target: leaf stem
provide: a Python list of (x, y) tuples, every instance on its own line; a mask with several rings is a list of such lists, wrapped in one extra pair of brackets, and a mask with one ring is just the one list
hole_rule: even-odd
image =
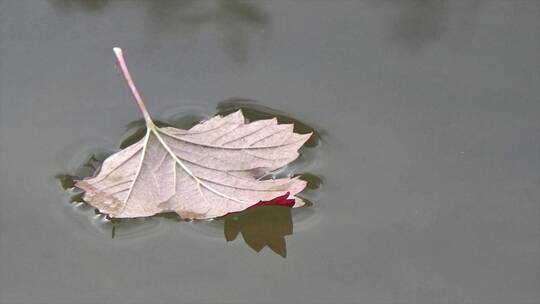
[(124, 77), (138, 106), (143, 115), (143, 116), (148, 127), (150, 128), (154, 126), (154, 124), (139, 93), (135, 85), (132, 77), (128, 69), (126, 62), (124, 58), (122, 49), (118, 47), (114, 47), (113, 50), (116, 56), (118, 62), (122, 71)]

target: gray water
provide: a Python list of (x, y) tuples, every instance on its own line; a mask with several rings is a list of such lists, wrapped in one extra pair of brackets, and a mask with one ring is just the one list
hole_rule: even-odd
[[(540, 303), (540, 88), (540, 1), (475, 0), (241, 1), (20, 0), (0, 3), (0, 304), (135, 303)], [(230, 106), (247, 105), (278, 112), (320, 132), (321, 140), (304, 150), (302, 158), (288, 169), (292, 173), (306, 173), (323, 184), (304, 193), (314, 205), (292, 213), (291, 223), (270, 221), (286, 235), (286, 259), (266, 247), (258, 253), (239, 236), (227, 243), (222, 222), (182, 222), (168, 216), (120, 223), (112, 237), (113, 224), (83, 203), (71, 202), (72, 192), (62, 189), (57, 174), (80, 174), (91, 155), (108, 155), (134, 132), (141, 117), (114, 63), (112, 46), (124, 47), (129, 66), (154, 118), (183, 125), (212, 116)]]

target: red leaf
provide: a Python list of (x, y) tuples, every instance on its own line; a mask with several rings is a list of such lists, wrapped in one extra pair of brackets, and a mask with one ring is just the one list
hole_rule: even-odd
[(279, 196), (268, 201), (260, 201), (257, 203), (247, 208), (247, 209), (256, 207), (265, 206), (281, 206), (293, 208), (295, 201), (294, 199), (290, 199), (288, 198), (290, 193), (288, 191), (287, 193), (281, 196)]

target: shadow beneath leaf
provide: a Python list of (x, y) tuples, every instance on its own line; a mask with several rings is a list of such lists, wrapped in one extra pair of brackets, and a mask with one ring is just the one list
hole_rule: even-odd
[[(291, 208), (279, 206), (261, 206), (225, 216), (217, 219), (213, 222), (223, 226), (226, 241), (234, 241), (240, 233), (249, 247), (258, 252), (267, 246), (278, 255), (285, 257), (287, 253), (285, 236), (293, 234), (293, 224)], [(104, 160), (114, 153), (104, 149), (90, 152), (81, 165), (69, 174), (59, 174), (55, 176), (63, 189), (73, 194), (69, 199), (69, 202), (77, 205), (82, 209), (99, 216), (104, 222), (101, 226), (110, 232), (111, 238), (116, 238), (135, 234), (149, 227), (156, 226), (160, 220), (179, 222), (185, 222), (175, 213), (164, 213), (146, 218), (122, 219), (110, 218), (83, 201), (84, 193), (75, 188), (75, 180), (93, 176), (98, 172)], [(242, 103), (241, 106), (247, 119), (251, 121), (275, 117), (282, 123), (294, 123), (300, 133), (314, 132), (314, 136), (310, 146), (316, 146), (320, 140), (319, 132), (310, 126), (280, 112), (269, 108)], [(137, 120), (125, 125), (129, 135), (120, 142), (119, 149), (130, 146), (144, 137), (146, 127), (143, 120)], [(188, 114), (186, 115), (176, 115), (172, 121), (154, 121), (158, 127), (172, 126), (177, 128), (188, 129), (202, 121), (200, 116)], [(307, 182), (307, 189), (318, 189), (323, 182), (321, 177), (308, 173), (294, 174)], [(217, 108), (223, 110), (218, 114), (227, 114), (235, 110), (240, 104), (229, 104), (226, 108), (223, 103)], [(302, 198), (307, 204), (300, 209), (313, 205), (309, 200)], [(204, 221), (199, 223), (204, 226)]]
[(224, 217), (224, 233), (226, 241), (232, 241), (236, 239), (239, 234), (241, 234), (246, 244), (255, 251), (260, 252), (266, 245), (275, 253), (285, 258), (287, 254), (285, 236), (293, 234), (293, 223), (291, 213), (291, 208), (279, 206), (263, 206), (246, 210), (240, 213), (228, 215)]
[[(251, 208), (244, 211), (228, 215), (218, 219), (218, 222), (223, 225), (225, 240), (229, 242), (235, 240), (240, 233), (245, 243), (256, 252), (260, 252), (263, 248), (267, 246), (275, 253), (285, 258), (287, 254), (285, 236), (293, 234), (293, 224), (291, 208), (280, 206), (260, 206), (262, 207)], [(84, 193), (80, 192), (73, 195), (69, 198), (69, 202), (75, 204), (84, 204), (84, 209), (93, 210), (94, 214), (103, 216), (107, 221), (105, 225), (110, 232), (111, 238), (117, 238), (118, 234), (123, 235), (129, 235), (152, 222), (160, 219), (177, 222), (186, 222), (175, 213), (171, 212), (158, 214), (148, 218), (121, 219), (115, 218), (110, 218), (88, 204), (83, 199)], [(77, 176), (65, 174), (58, 174), (56, 177), (59, 181), (62, 188), (68, 190), (73, 189), (75, 184), (75, 180), (82, 178)], [(304, 208), (313, 205), (309, 200), (304, 199), (306, 204)]]

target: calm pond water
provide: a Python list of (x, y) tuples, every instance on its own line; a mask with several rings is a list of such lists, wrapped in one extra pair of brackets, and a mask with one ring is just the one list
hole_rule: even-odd
[[(416, 0), (300, 1), (180, 0), (172, 1), (88, 0), (0, 1), (0, 304), (67, 303), (444, 303), (540, 303), (540, 88), (540, 2), (533, 0)], [(58, 178), (59, 174), (90, 175), (101, 159), (136, 137), (141, 117), (115, 65), (112, 46), (124, 48), (130, 68), (154, 118), (180, 127), (240, 107), (249, 109), (252, 120), (275, 114), (298, 123), (300, 131), (316, 130), (321, 137), (304, 149), (303, 156), (286, 170), (292, 174), (303, 174), (312, 183), (304, 195), (313, 205), (290, 213), (275, 209), (228, 221), (184, 222), (168, 216), (111, 223), (61, 187), (69, 187), (69, 178)]]

